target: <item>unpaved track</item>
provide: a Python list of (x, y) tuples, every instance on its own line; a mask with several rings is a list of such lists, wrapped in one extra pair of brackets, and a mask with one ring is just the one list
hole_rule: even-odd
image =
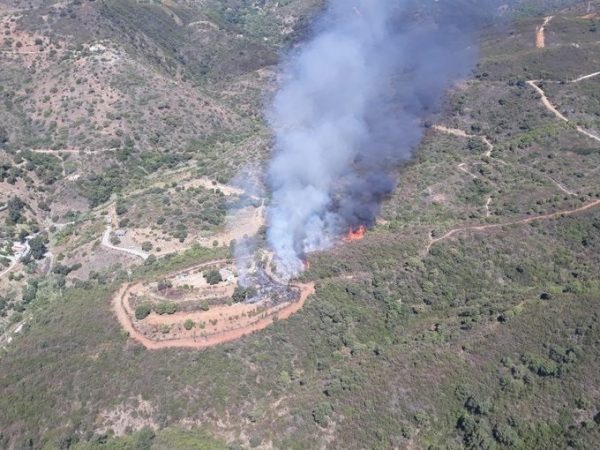
[[(150, 350), (169, 348), (188, 348), (201, 349), (233, 341), (252, 333), (266, 328), (276, 320), (286, 319), (300, 310), (309, 296), (315, 292), (314, 283), (292, 285), (300, 289), (300, 298), (296, 301), (288, 304), (265, 317), (258, 318), (255, 322), (246, 326), (205, 336), (190, 337), (160, 341), (156, 341), (147, 337), (135, 328), (132, 321), (134, 314), (128, 299), (130, 288), (133, 286), (127, 283), (123, 285), (113, 297), (112, 308), (115, 313), (120, 324), (129, 334), (129, 336)], [(177, 317), (182, 323), (188, 318), (186, 314), (181, 314)], [(218, 262), (212, 261), (201, 266), (209, 266)], [(189, 313), (190, 318), (198, 313)]]
[[(472, 135), (460, 129), (451, 128), (440, 125), (434, 125), (433, 128), (438, 131), (459, 137), (466, 138), (472, 138), (481, 139), (487, 147), (487, 151), (483, 155), (483, 157), (491, 159), (494, 146), (490, 140), (486, 136)], [(467, 168), (467, 163), (460, 163), (457, 168), (469, 175), (474, 179), (478, 179), (479, 177), (471, 172)], [(484, 206), (485, 210), (485, 216), (490, 218), (491, 214), (490, 206), (492, 202), (492, 196), (488, 197)], [(493, 159), (506, 166), (510, 165), (506, 162), (497, 158), (493, 158)]]
[(543, 24), (539, 27), (537, 28), (536, 33), (536, 48), (542, 49), (546, 47), (545, 33), (546, 29), (547, 26), (554, 17), (555, 16), (547, 16), (549, 17), (545, 17)]
[(220, 191), (226, 196), (230, 196), (243, 195), (245, 191), (242, 189), (237, 187), (216, 182), (207, 178), (199, 178), (191, 181), (185, 184), (185, 187), (201, 187), (208, 190), (212, 190), (215, 189)]
[(557, 110), (555, 106), (550, 102), (542, 88), (540, 88), (538, 84), (541, 80), (530, 80), (526, 82), (536, 90), (541, 97), (542, 102), (545, 107), (550, 111), (558, 118), (563, 121), (570, 122), (561, 112)]
[(493, 200), (491, 196), (486, 200), (485, 207), (486, 213), (486, 217), (490, 217), (491, 215), (490, 206)]
[(594, 73), (582, 76), (571, 81), (571, 83), (576, 83), (593, 78), (600, 75), (600, 72), (596, 72)]
[[(460, 129), (451, 128), (441, 125), (434, 125), (432, 128), (438, 131), (448, 134), (453, 135), (458, 137), (467, 138), (479, 139), (483, 141), (487, 148), (487, 151), (482, 155), (488, 158), (492, 158), (492, 153), (494, 149), (494, 146), (486, 136), (476, 135), (469, 134), (464, 131)], [(502, 164), (507, 165), (506, 162), (497, 158), (493, 158)]]
[(23, 257), (29, 254), (30, 248), (28, 241), (25, 241), (25, 244), (23, 245), (21, 250), (19, 250), (10, 258), (11, 262), (7, 268), (0, 272), (0, 278), (9, 273), (16, 267)]
[(466, 163), (462, 163), (458, 165), (457, 168), (470, 176), (474, 179), (477, 179), (478, 177), (467, 169), (466, 167)]
[(570, 216), (591, 209), (600, 205), (600, 199), (599, 199), (575, 209), (570, 210), (560, 211), (553, 213), (522, 219), (515, 221), (496, 224), (480, 225), (469, 226), (456, 228), (449, 231), (442, 236), (437, 238), (430, 237), (430, 241), (424, 252), (425, 257), (428, 253), (433, 245), (439, 242), (447, 239), (461, 232), (474, 231), (485, 231), (491, 229), (501, 228), (506, 226), (527, 224), (539, 220), (547, 220), (563, 216)]
[(572, 196), (576, 196), (578, 194), (568, 189), (563, 185), (557, 181), (553, 178), (548, 175), (545, 175), (546, 177), (547, 178), (553, 183), (563, 192), (567, 194)]
[(104, 247), (108, 249), (125, 253), (145, 260), (149, 257), (149, 253), (139, 249), (125, 247), (121, 247), (111, 244), (110, 239), (110, 235), (112, 231), (112, 224), (116, 219), (116, 214), (114, 204), (110, 206), (108, 217), (107, 215), (106, 220), (106, 227), (102, 237), (101, 244)]
[[(451, 128), (441, 125), (433, 125), (433, 129), (438, 131), (444, 133), (463, 138), (473, 139), (481, 139), (487, 147), (487, 151), (483, 155), (484, 157), (491, 158), (494, 147), (492, 143), (484, 136), (471, 135), (460, 129)], [(461, 163), (456, 166), (459, 170), (465, 173), (474, 179), (478, 179), (478, 176), (472, 173), (467, 167), (467, 163)], [(497, 160), (503, 164), (506, 164), (503, 160)]]
[[(545, 107), (550, 111), (559, 119), (567, 123), (571, 123), (568, 118), (563, 115), (550, 101), (543, 90), (538, 84), (541, 80), (530, 80), (526, 82), (536, 90), (541, 97), (542, 102)], [(577, 125), (575, 128), (577, 131), (598, 142), (600, 142), (600, 137), (588, 131)]]

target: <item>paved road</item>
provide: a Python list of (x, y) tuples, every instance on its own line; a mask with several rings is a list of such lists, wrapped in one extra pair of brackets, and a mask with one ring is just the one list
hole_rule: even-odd
[(17, 242), (13, 243), (13, 247), (16, 246), (22, 246), (22, 249), (17, 251), (13, 256), (9, 258), (11, 260), (11, 264), (4, 270), (0, 274), (0, 278), (12, 271), (22, 258), (29, 254), (30, 250), (31, 250), (29, 244), (28, 240), (34, 236), (29, 236), (24, 244)]
[(108, 216), (107, 219), (106, 228), (103, 234), (101, 244), (104, 247), (113, 250), (126, 253), (139, 258), (145, 260), (149, 257), (149, 253), (145, 252), (141, 250), (132, 248), (115, 246), (111, 244), (110, 239), (110, 235), (112, 231), (112, 226), (110, 216)]

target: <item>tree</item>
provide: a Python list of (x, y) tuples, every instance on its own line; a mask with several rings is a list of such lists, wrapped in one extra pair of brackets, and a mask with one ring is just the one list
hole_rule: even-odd
[(7, 204), (8, 215), (5, 221), (7, 226), (11, 226), (21, 222), (23, 218), (22, 213), (23, 208), (25, 207), (25, 203), (19, 198), (15, 196), (10, 199)]
[(223, 281), (222, 277), (219, 270), (215, 269), (213, 269), (203, 273), (203, 275), (207, 282), (211, 285), (215, 285)]
[(29, 245), (31, 250), (31, 255), (34, 259), (38, 260), (43, 258), (47, 250), (46, 245), (48, 241), (46, 234), (40, 234), (29, 241)]
[(190, 330), (194, 327), (195, 323), (193, 320), (189, 319), (187, 319), (184, 323), (184, 328), (189, 331)]

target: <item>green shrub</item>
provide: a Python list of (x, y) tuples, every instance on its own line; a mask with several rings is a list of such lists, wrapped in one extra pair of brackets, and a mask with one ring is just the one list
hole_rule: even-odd
[(37, 294), (37, 284), (33, 283), (30, 283), (23, 287), (22, 294), (22, 301), (26, 304), (34, 300)]
[(233, 301), (237, 303), (243, 302), (250, 298), (251, 298), (257, 295), (257, 290), (252, 286), (247, 288), (241, 287), (243, 286), (237, 285), (232, 296)]
[(118, 215), (122, 215), (126, 213), (127, 211), (127, 206), (123, 203), (118, 203), (115, 209), (117, 214)]
[(189, 319), (187, 319), (184, 323), (184, 328), (189, 331), (190, 330), (194, 327), (195, 323), (193, 320)]
[(211, 285), (215, 285), (223, 281), (222, 277), (218, 269), (213, 269), (203, 273), (203, 275), (207, 282)]
[(167, 314), (171, 315), (178, 311), (178, 307), (176, 303), (168, 302), (170, 303), (161, 303), (157, 304), (154, 306), (154, 310), (157, 314), (162, 315)]
[(533, 372), (538, 375), (543, 377), (550, 376), (556, 376), (560, 375), (560, 369), (558, 364), (554, 361), (544, 357), (527, 353), (529, 354), (522, 355), (522, 362)]
[(138, 305), (135, 309), (135, 316), (137, 320), (142, 320), (146, 318), (150, 313), (151, 309), (150, 305), (146, 304), (140, 304), (142, 305)]
[(329, 402), (322, 402), (312, 411), (312, 415), (315, 422), (319, 425), (323, 427), (327, 426), (329, 419), (329, 415), (333, 412), (333, 408)]

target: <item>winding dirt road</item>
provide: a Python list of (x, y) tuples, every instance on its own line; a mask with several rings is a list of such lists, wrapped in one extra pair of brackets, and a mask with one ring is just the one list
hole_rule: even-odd
[(104, 247), (108, 249), (125, 253), (145, 260), (149, 257), (149, 253), (146, 252), (140, 249), (131, 248), (127, 247), (122, 247), (115, 245), (111, 244), (110, 240), (110, 236), (112, 232), (112, 224), (116, 219), (116, 214), (113, 203), (109, 210), (109, 213), (106, 218), (106, 227), (102, 237), (101, 244)]
[(506, 222), (497, 224), (479, 225), (469, 226), (456, 228), (449, 231), (440, 237), (434, 239), (430, 234), (430, 241), (424, 252), (425, 257), (428, 253), (433, 245), (439, 242), (447, 239), (461, 232), (474, 231), (483, 231), (491, 229), (501, 228), (506, 226), (527, 224), (539, 220), (547, 220), (563, 216), (569, 216), (591, 209), (600, 205), (600, 199), (584, 205), (576, 209), (560, 211), (553, 213), (531, 217), (510, 222)]
[(13, 250), (16, 246), (17, 249), (14, 255), (9, 258), (11, 262), (7, 268), (0, 272), (0, 278), (6, 275), (12, 271), (18, 264), (21, 260), (23, 258), (28, 255), (31, 249), (27, 240), (26, 240), (24, 244), (17, 243), (13, 243)]
[(494, 149), (494, 147), (487, 137), (478, 135), (467, 134), (464, 130), (454, 128), (450, 128), (442, 125), (433, 125), (433, 128), (438, 131), (453, 135), (459, 137), (468, 138), (481, 139), (484, 143), (488, 149), (484, 154), (485, 157), (491, 157), (492, 152)]
[[(541, 98), (543, 105), (559, 119), (567, 123), (571, 123), (569, 119), (562, 114), (550, 101), (547, 97), (544, 91), (538, 84), (542, 80), (531, 80), (526, 82), (537, 91)], [(588, 131), (577, 125), (574, 127), (577, 131), (598, 142), (600, 142), (600, 137)]]
[[(289, 318), (303, 307), (308, 297), (315, 292), (314, 283), (292, 285), (300, 289), (300, 296), (297, 301), (285, 304), (266, 311), (264, 315), (257, 316), (257, 320), (244, 326), (203, 336), (197, 336), (158, 341), (149, 338), (136, 329), (132, 318), (135, 316), (128, 299), (130, 290), (134, 286), (126, 282), (113, 297), (112, 308), (121, 326), (128, 332), (129, 336), (150, 350), (155, 350), (167, 348), (186, 348), (201, 349), (233, 341), (260, 330), (267, 328), (275, 321)], [(177, 319), (182, 323), (189, 318), (198, 320), (199, 312), (191, 312), (186, 314), (182, 313), (178, 314)], [(213, 261), (196, 267), (196, 268), (213, 265), (217, 262)]]
[[(492, 143), (486, 136), (472, 135), (467, 133), (461, 129), (451, 128), (441, 125), (434, 125), (432, 129), (455, 136), (465, 138), (469, 138), (481, 139), (487, 147), (487, 151), (482, 156), (486, 158), (492, 158), (503, 165), (508, 166), (509, 164), (505, 161), (498, 158), (493, 158), (492, 153), (494, 149), (494, 145)], [(457, 168), (470, 176), (474, 179), (478, 179), (479, 177), (468, 170), (467, 163), (459, 163)], [(490, 206), (492, 202), (492, 197), (489, 195), (484, 206), (485, 210), (485, 216), (490, 218), (491, 214)]]

